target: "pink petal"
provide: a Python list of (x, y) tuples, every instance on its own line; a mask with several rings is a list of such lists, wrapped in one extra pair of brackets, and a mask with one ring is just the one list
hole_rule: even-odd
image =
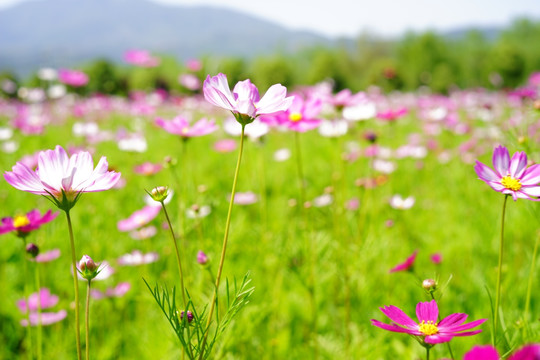
[(510, 162), (510, 167), (509, 171), (511, 176), (517, 179), (519, 179), (522, 177), (523, 173), (527, 167), (527, 155), (523, 152), (516, 152), (513, 156)]
[(432, 300), (429, 302), (421, 302), (417, 304), (416, 311), (417, 316), (419, 321), (427, 321), (425, 322), (431, 321), (435, 323), (438, 321), (438, 313), (439, 313), (436, 301)]
[(486, 181), (500, 181), (501, 177), (496, 174), (492, 169), (482, 163), (476, 160), (476, 164), (474, 168), (475, 171), (481, 180)]
[(398, 324), (410, 328), (417, 328), (418, 324), (414, 321), (406, 314), (402, 310), (395, 306), (390, 305), (379, 309), (389, 318), (389, 319)]
[(535, 164), (525, 170), (522, 177), (520, 181), (522, 185), (537, 185), (540, 181), (540, 164)]
[(371, 319), (372, 325), (373, 325), (378, 327), (389, 331), (402, 333), (406, 333), (414, 335), (421, 335), (421, 333), (417, 331), (409, 329), (406, 329), (393, 324), (386, 324), (381, 322), (377, 320)]
[(494, 150), (493, 157), (493, 164), (495, 169), (501, 177), (507, 176), (510, 161), (509, 154), (507, 148), (503, 146), (499, 146)]
[(499, 360), (499, 356), (495, 348), (490, 345), (484, 346), (475, 346), (468, 352), (464, 356), (463, 360)]

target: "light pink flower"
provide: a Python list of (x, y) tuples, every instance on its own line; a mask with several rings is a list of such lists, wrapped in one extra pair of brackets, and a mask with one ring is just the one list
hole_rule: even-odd
[(124, 61), (130, 64), (142, 67), (154, 67), (160, 64), (160, 59), (151, 55), (151, 53), (145, 50), (129, 50), (124, 53)]
[(134, 230), (143, 226), (147, 224), (155, 218), (160, 213), (161, 207), (156, 201), (156, 205), (148, 205), (141, 209), (136, 211), (131, 215), (127, 219), (121, 220), (117, 223), (117, 227), (119, 231), (127, 232)]
[(105, 292), (99, 291), (101, 290), (93, 289), (91, 291), (91, 295), (94, 299), (98, 300), (109, 297), (121, 297), (125, 295), (130, 289), (131, 287), (130, 283), (126, 282), (121, 282), (115, 287), (108, 287)]
[(157, 233), (157, 228), (154, 226), (150, 225), (150, 226), (143, 227), (139, 229), (130, 231), (129, 233), (130, 237), (136, 240), (142, 240), (150, 238), (156, 235)]
[(143, 163), (134, 167), (134, 172), (139, 175), (146, 175), (146, 176), (155, 174), (162, 170), (163, 166), (161, 164), (157, 163), (156, 164), (149, 162), (145, 162)]
[(181, 116), (176, 116), (173, 120), (169, 121), (159, 118), (155, 119), (155, 123), (169, 133), (181, 136), (183, 138), (196, 137), (206, 135), (218, 130), (214, 120), (208, 120), (204, 117), (193, 124), (190, 124), (188, 120)]
[(230, 152), (236, 149), (237, 145), (236, 141), (232, 139), (222, 139), (217, 141), (216, 141), (213, 146), (214, 150), (221, 153), (225, 153)]
[(248, 192), (239, 192), (235, 193), (234, 202), (234, 204), (241, 205), (248, 205), (256, 203), (258, 200), (258, 196), (254, 193), (250, 191)]
[(45, 309), (53, 307), (57, 304), (59, 300), (58, 296), (52, 294), (48, 288), (41, 288), (39, 293), (33, 293), (28, 297), (28, 301), (21, 299), (17, 301), (17, 306), (22, 313), (29, 311), (33, 312), (38, 310), (38, 301), (41, 306), (41, 309)]
[(506, 195), (512, 195), (514, 202), (519, 198), (536, 201), (540, 201), (540, 186), (537, 185), (540, 181), (540, 163), (527, 167), (527, 155), (523, 152), (516, 152), (510, 160), (508, 149), (503, 146), (499, 146), (494, 150), (493, 157), (493, 162), (494, 170), (476, 160), (475, 170), (480, 179), (487, 183), (493, 189)]
[(186, 61), (185, 64), (188, 70), (195, 72), (196, 72), (202, 69), (202, 63), (200, 60), (196, 59), (190, 59)]
[(155, 262), (159, 259), (159, 255), (155, 252), (150, 252), (145, 254), (135, 249), (132, 253), (125, 254), (118, 259), (118, 265), (132, 266), (146, 264)]
[(36, 259), (31, 259), (31, 261), (35, 261), (41, 263), (49, 262), (54, 260), (58, 258), (61, 254), (61, 253), (60, 249), (55, 249), (39, 254), (34, 258)]
[[(40, 314), (37, 312), (32, 312), (29, 314), (30, 322), (30, 326), (37, 326), (39, 322), (44, 326), (50, 325), (60, 321), (67, 317), (67, 313), (66, 310), (61, 310), (57, 312), (43, 312)], [(21, 322), (21, 326), (28, 326), (28, 320), (24, 318)]]
[(321, 121), (318, 116), (322, 109), (323, 104), (321, 98), (309, 98), (305, 100), (301, 95), (292, 95), (293, 100), (289, 108), (285, 111), (271, 115), (261, 117), (261, 121), (274, 126), (284, 126), (291, 130), (299, 132), (304, 132), (318, 127), (321, 123)]
[(120, 173), (108, 170), (108, 164), (106, 158), (102, 157), (94, 170), (92, 156), (87, 152), (80, 152), (69, 157), (61, 146), (57, 146), (54, 150), (41, 151), (38, 156), (38, 168), (34, 171), (23, 164), (18, 163), (12, 167), (13, 172), (5, 172), (4, 177), (9, 184), (18, 189), (40, 195), (49, 195), (52, 201), (61, 209), (69, 210), (76, 202), (82, 192), (95, 192), (107, 190), (114, 186), (120, 177)]
[(404, 116), (408, 113), (408, 109), (404, 107), (403, 107), (396, 110), (389, 109), (389, 110), (378, 112), (376, 116), (378, 119), (385, 120), (389, 122), (392, 122)]
[(478, 326), (488, 319), (481, 319), (464, 324), (469, 315), (462, 313), (455, 313), (448, 316), (439, 322), (438, 321), (439, 310), (436, 301), (433, 300), (429, 302), (421, 302), (417, 304), (416, 313), (418, 319), (418, 323), (414, 321), (400, 309), (394, 306), (386, 306), (379, 309), (393, 322), (390, 324), (386, 324), (374, 319), (371, 320), (373, 325), (389, 331), (408, 334), (419, 337), (424, 344), (435, 344), (449, 342), (456, 336), (468, 336), (480, 333), (482, 330), (465, 331)]
[(82, 71), (66, 69), (60, 69), (58, 72), (59, 81), (67, 85), (75, 87), (79, 87), (83, 86), (87, 84), (89, 80), (88, 76)]
[(192, 91), (199, 90), (201, 86), (201, 82), (198, 77), (192, 74), (181, 74), (178, 79), (179, 83), (187, 89)]
[(241, 81), (236, 84), (232, 92), (229, 87), (226, 75), (221, 73), (213, 77), (208, 75), (203, 85), (203, 91), (205, 99), (214, 105), (225, 109), (231, 111), (238, 121), (242, 124), (247, 124), (254, 120), (257, 116), (274, 113), (288, 109), (293, 101), (292, 97), (286, 97), (286, 88), (280, 84), (276, 84), (271, 86), (261, 99), (257, 87), (248, 80)]
[(389, 271), (390, 273), (402, 271), (408, 271), (412, 269), (414, 265), (414, 262), (418, 252), (418, 250), (415, 250), (412, 255), (409, 256), (404, 262), (397, 265)]

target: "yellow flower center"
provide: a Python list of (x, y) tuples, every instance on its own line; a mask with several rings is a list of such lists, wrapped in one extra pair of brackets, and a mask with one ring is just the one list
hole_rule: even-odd
[(181, 129), (181, 133), (183, 134), (187, 134), (189, 130), (189, 129), (188, 127), (184, 127)]
[(24, 215), (16, 215), (13, 220), (13, 226), (16, 228), (20, 228), (29, 225), (30, 223), (29, 219)]
[(289, 115), (289, 117), (290, 121), (294, 122), (298, 122), (298, 121), (302, 120), (302, 114), (298, 112), (294, 112)]
[(432, 321), (428, 321), (427, 323), (424, 321), (422, 321), (419, 325), (419, 331), (425, 335), (427, 336), (436, 334), (438, 333), (438, 329), (437, 324)]
[(516, 191), (520, 190), (522, 186), (519, 179), (516, 179), (510, 176), (506, 176), (501, 179), (501, 184), (506, 188), (510, 190)]

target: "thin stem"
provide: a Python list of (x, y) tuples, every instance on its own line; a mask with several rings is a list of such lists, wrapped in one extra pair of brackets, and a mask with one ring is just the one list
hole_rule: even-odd
[(429, 360), (430, 358), (430, 347), (426, 347), (426, 360)]
[(187, 299), (186, 301), (184, 282), (181, 260), (177, 243), (173, 228), (167, 211), (164, 203), (162, 200), (161, 204), (170, 230), (173, 243), (174, 244), (177, 261), (180, 279), (180, 283), (182, 296), (184, 305), (184, 307), (187, 307)]
[[(455, 358), (452, 351), (451, 347), (450, 342), (446, 342), (449, 353), (452, 360), (456, 359)], [(432, 299), (432, 300), (436, 300), (435, 299), (433, 292), (430, 291), (429, 293)], [(438, 319), (439, 324), (441, 321), (441, 317), (439, 312)]]
[(505, 195), (503, 204), (502, 213), (501, 228), (499, 250), (499, 255), (497, 276), (496, 295), (494, 319), (493, 333), (492, 340), (494, 348), (497, 330), (498, 322), (498, 317), (500, 301), (501, 289), (502, 267), (503, 260), (504, 238), (504, 225), (506, 208), (507, 200), (509, 195)]
[[(29, 359), (33, 359), (33, 342), (31, 332), (30, 312), (29, 303), (29, 297), (28, 284), (26, 280), (24, 283), (24, 296), (26, 307), (25, 315), (27, 320), (27, 334), (29, 345), (29, 350), (28, 355)], [(26, 256), (23, 256), (23, 262), (24, 280), (28, 279), (28, 266)], [(23, 241), (23, 254), (26, 254), (26, 241), (23, 236), (21, 238)]]
[(89, 307), (90, 295), (91, 285), (91, 281), (89, 278), (87, 286), (86, 302), (85, 309), (85, 322), (86, 342), (85, 346), (86, 348), (86, 360), (89, 360)]
[(238, 157), (235, 171), (233, 181), (228, 211), (226, 221), (224, 236), (220, 260), (216, 277), (214, 292), (207, 319), (206, 328), (200, 350), (199, 360), (203, 360), (205, 347), (208, 337), (209, 329), (215, 306), (224, 263), (228, 239), (232, 211), (240, 166), (243, 150), (245, 125), (242, 123), (241, 136)]
[(304, 176), (303, 172), (302, 157), (301, 151), (300, 140), (298, 132), (295, 132), (295, 142), (296, 152), (297, 166), (298, 178), (299, 178), (300, 204), (299, 204), (302, 209), (304, 208), (304, 203), (306, 199), (305, 190)]
[(35, 261), (35, 281), (37, 290), (38, 298), (37, 307), (38, 313), (38, 317), (37, 340), (37, 359), (40, 360), (42, 359), (42, 311), (40, 291), (41, 290), (40, 281), (39, 264)]
[(80, 331), (80, 321), (79, 300), (79, 296), (77, 264), (73, 232), (71, 219), (70, 215), (69, 210), (65, 210), (67, 220), (70, 239), (71, 252), (72, 262), (72, 266), (74, 283), (75, 299), (75, 306), (76, 328), (76, 335), (77, 355), (77, 359), (81, 360), (82, 356), (81, 354)]
[(524, 318), (527, 323), (529, 319), (530, 300), (533, 281), (533, 276), (536, 263), (536, 259), (539, 245), (540, 241), (540, 234), (539, 234), (536, 239), (535, 245), (532, 258), (528, 282), (527, 292), (526, 296), (525, 305)]

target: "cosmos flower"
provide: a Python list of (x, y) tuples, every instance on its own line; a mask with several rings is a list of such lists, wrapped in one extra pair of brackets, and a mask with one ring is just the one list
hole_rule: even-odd
[(205, 99), (212, 104), (230, 111), (241, 124), (247, 124), (251, 122), (258, 116), (287, 110), (291, 105), (292, 101), (292, 97), (286, 97), (286, 88), (280, 84), (275, 84), (270, 87), (262, 98), (259, 96), (259, 92), (256, 86), (248, 79), (237, 83), (232, 92), (229, 87), (226, 75), (220, 73), (212, 78), (209, 74), (203, 84), (203, 91)]
[(155, 252), (150, 252), (145, 254), (135, 249), (132, 253), (125, 254), (118, 259), (118, 264), (121, 265), (132, 266), (146, 264), (156, 262), (160, 256)]
[(214, 121), (203, 118), (192, 124), (185, 118), (181, 116), (176, 116), (173, 120), (167, 121), (161, 118), (157, 118), (154, 123), (166, 131), (172, 134), (178, 135), (183, 138), (196, 137), (206, 135), (211, 133), (217, 130), (217, 127)]
[[(484, 346), (475, 346), (468, 352), (464, 356), (463, 360), (498, 360), (500, 359), (499, 355), (497, 351), (494, 347), (490, 345)], [(526, 345), (521, 348), (508, 358), (508, 360), (536, 360), (540, 359), (540, 344), (529, 344), (531, 345)]]
[(61, 253), (60, 249), (55, 249), (39, 254), (32, 260), (33, 260), (40, 263), (43, 263), (52, 261), (58, 258), (61, 254)]
[(262, 116), (260, 120), (274, 126), (283, 126), (291, 130), (299, 132), (304, 132), (318, 127), (322, 123), (318, 116), (322, 109), (323, 104), (321, 99), (312, 97), (312, 98), (305, 99), (299, 95), (292, 95), (293, 99), (291, 105), (286, 111), (275, 114), (271, 116)]
[(487, 183), (493, 189), (506, 195), (512, 195), (514, 202), (519, 198), (539, 201), (540, 191), (538, 184), (540, 181), (540, 163), (527, 167), (527, 155), (523, 152), (516, 152), (510, 160), (508, 149), (502, 145), (495, 148), (492, 161), (493, 161), (494, 170), (476, 160), (475, 170), (480, 179)]
[(145, 176), (153, 175), (157, 173), (162, 170), (163, 166), (162, 165), (158, 163), (145, 162), (143, 163), (134, 167), (134, 172), (139, 175), (147, 175)]
[(58, 296), (52, 294), (48, 288), (41, 288), (39, 293), (34, 293), (28, 296), (28, 301), (25, 299), (21, 299), (17, 301), (17, 306), (22, 313), (26, 313), (28, 311), (32, 312), (38, 310), (38, 302), (40, 306), (41, 304), (41, 309), (45, 309), (53, 307), (57, 305), (59, 301)]
[(390, 273), (402, 271), (408, 271), (412, 269), (414, 265), (414, 262), (418, 252), (418, 250), (415, 250), (404, 262), (397, 265), (389, 271)]
[(386, 306), (379, 309), (393, 322), (390, 324), (386, 324), (374, 319), (371, 320), (373, 325), (389, 331), (409, 334), (417, 338), (418, 341), (423, 344), (435, 344), (449, 342), (456, 336), (468, 336), (480, 333), (482, 330), (465, 331), (477, 327), (488, 319), (480, 319), (464, 324), (469, 315), (462, 313), (455, 313), (448, 316), (438, 322), (439, 309), (435, 300), (429, 302), (421, 302), (417, 304), (416, 311), (418, 322), (414, 321), (400, 309), (395, 306)]
[(115, 287), (108, 287), (105, 292), (95, 289), (91, 289), (91, 295), (93, 299), (99, 300), (105, 298), (117, 297), (121, 297), (123, 296), (130, 290), (131, 286), (129, 282), (121, 282)]
[(126, 232), (134, 230), (143, 226), (147, 224), (155, 218), (159, 213), (162, 207), (155, 205), (147, 205), (140, 210), (136, 211), (126, 219), (121, 220), (117, 223), (117, 227), (119, 231)]
[(389, 109), (389, 110), (378, 112), (376, 116), (379, 119), (384, 120), (390, 122), (392, 122), (404, 116), (408, 113), (408, 109), (403, 107), (396, 110)]
[(1, 219), (0, 228), (0, 235), (8, 232), (15, 231), (18, 237), (24, 237), (28, 235), (31, 231), (36, 230), (42, 225), (47, 223), (53, 220), (58, 216), (58, 212), (52, 213), (51, 210), (47, 211), (42, 217), (40, 211), (36, 209), (29, 211), (26, 215), (17, 215), (13, 218), (7, 217)]
[(154, 67), (160, 64), (160, 59), (156, 57), (152, 56), (150, 52), (145, 50), (129, 50), (124, 53), (124, 61), (130, 64), (142, 67)]
[(95, 192), (107, 190), (114, 186), (120, 177), (120, 173), (108, 170), (108, 164), (106, 158), (102, 157), (94, 169), (92, 157), (89, 152), (80, 152), (69, 157), (61, 146), (56, 146), (55, 150), (48, 150), (40, 152), (38, 156), (38, 168), (34, 171), (21, 163), (14, 165), (11, 172), (5, 172), (4, 177), (9, 184), (20, 190), (40, 195), (49, 196), (52, 202), (60, 208), (66, 211), (72, 208), (82, 192)]
[[(30, 322), (30, 326), (37, 326), (39, 322), (44, 326), (53, 324), (62, 320), (66, 318), (67, 314), (66, 310), (61, 310), (57, 312), (43, 312), (40, 314), (37, 312), (32, 312), (29, 314)], [(21, 322), (21, 326), (28, 326), (28, 320), (24, 318)]]
[(60, 69), (58, 72), (58, 77), (59, 81), (67, 85), (75, 87), (79, 87), (83, 86), (87, 84), (89, 80), (88, 76), (82, 71), (66, 69)]
[(253, 192), (249, 191), (247, 192), (236, 192), (235, 196), (234, 197), (234, 204), (241, 205), (248, 205), (256, 203), (258, 200), (258, 195)]
[(413, 206), (415, 202), (415, 198), (411, 196), (404, 198), (401, 195), (397, 194), (390, 199), (389, 203), (392, 208), (401, 210), (405, 210), (409, 209)]

